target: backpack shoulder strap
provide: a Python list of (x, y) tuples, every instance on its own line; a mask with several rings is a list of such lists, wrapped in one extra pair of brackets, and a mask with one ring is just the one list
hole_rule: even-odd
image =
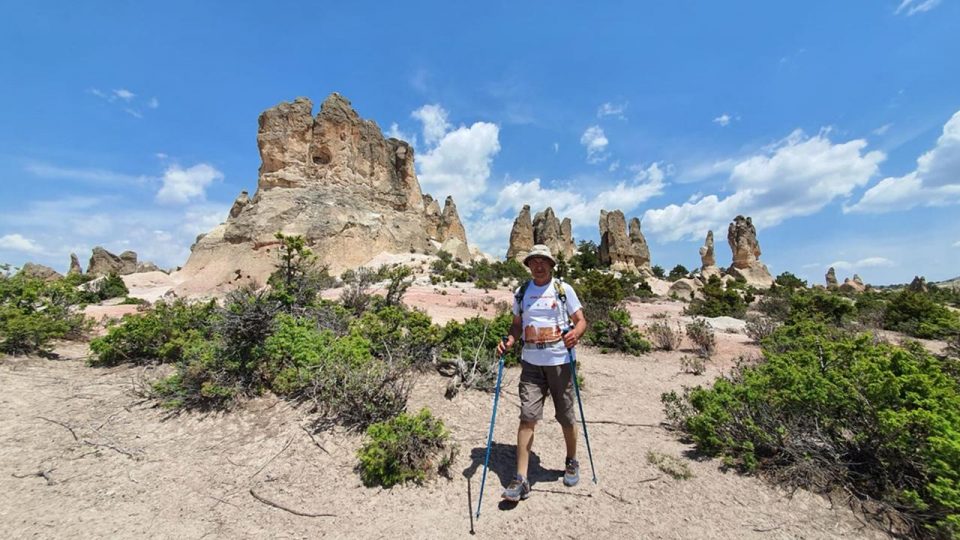
[(556, 296), (559, 299), (561, 308), (561, 316), (570, 326), (570, 318), (567, 312), (567, 297), (563, 286), (564, 284), (560, 278), (554, 278), (553, 283)]
[(520, 286), (515, 296), (515, 299), (518, 305), (518, 314), (522, 320), (523, 310), (523, 301), (525, 297), (525, 294), (532, 280), (527, 280)]

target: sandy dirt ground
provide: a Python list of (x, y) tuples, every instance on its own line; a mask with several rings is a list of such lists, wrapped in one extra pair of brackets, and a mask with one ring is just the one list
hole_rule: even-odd
[[(435, 374), (422, 374), (407, 408), (415, 412), (426, 405), (445, 422), (460, 450), (451, 480), (441, 478), (422, 486), (407, 485), (387, 490), (364, 487), (354, 469), (362, 435), (335, 430), (311, 434), (307, 410), (269, 396), (248, 401), (230, 412), (170, 414), (139, 396), (142, 384), (161, 375), (156, 368), (90, 368), (84, 364), (89, 351), (85, 344), (62, 344), (61, 359), (0, 358), (0, 538), (470, 538), (470, 513), (476, 509), (493, 395), (465, 390), (449, 401), (442, 396), (447, 380)], [(580, 439), (581, 485), (566, 489), (561, 480), (564, 454), (562, 436), (548, 404), (535, 441), (530, 469), (533, 497), (516, 505), (502, 504), (499, 494), (514, 473), (519, 369), (506, 370), (481, 515), (474, 525), (478, 538), (885, 538), (844, 504), (802, 491), (790, 494), (754, 478), (723, 471), (718, 460), (696, 458), (692, 447), (664, 428), (660, 393), (692, 385), (707, 384), (740, 356), (759, 352), (744, 334), (718, 331), (718, 352), (703, 376), (681, 373), (680, 358), (691, 351), (657, 352), (640, 357), (606, 354), (582, 346), (579, 368), (586, 381), (582, 399), (599, 483), (594, 486), (584, 440)], [(426, 306), (436, 320), (468, 317), (478, 311), (468, 300), (476, 298), (479, 306), (510, 298), (509, 291), (436, 294), (429, 287), (409, 292), (409, 303)], [(663, 312), (674, 320), (680, 316), (681, 303), (630, 303), (630, 312), (641, 327)], [(675, 480), (646, 461), (651, 450), (683, 461), (694, 475), (688, 480)], [(474, 509), (468, 508), (468, 486)]]

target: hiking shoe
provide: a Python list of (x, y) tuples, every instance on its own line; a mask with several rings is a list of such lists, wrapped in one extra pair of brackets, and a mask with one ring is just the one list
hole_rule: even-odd
[(563, 483), (569, 487), (575, 486), (579, 480), (579, 464), (577, 460), (573, 458), (566, 458), (566, 462)]
[(511, 482), (507, 488), (503, 491), (502, 498), (508, 501), (515, 502), (528, 498), (531, 490), (529, 483), (524, 477), (518, 474)]

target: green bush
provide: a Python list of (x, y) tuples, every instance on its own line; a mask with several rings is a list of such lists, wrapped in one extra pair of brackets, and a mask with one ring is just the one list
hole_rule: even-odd
[(350, 332), (363, 337), (371, 344), (373, 354), (382, 359), (396, 361), (408, 365), (421, 367), (430, 364), (434, 358), (440, 339), (440, 330), (432, 324), (430, 317), (423, 312), (400, 305), (381, 307), (375, 310), (368, 311), (350, 323)]
[(693, 438), (701, 452), (724, 457), (726, 463), (745, 471), (760, 471), (791, 485), (826, 491), (839, 487), (885, 504), (889, 511), (898, 512), (912, 530), (899, 532), (918, 536), (953, 537), (960, 533), (960, 411), (960, 395), (956, 379), (943, 372), (941, 362), (914, 343), (903, 347), (875, 343), (870, 335), (850, 336), (822, 321), (804, 320), (780, 328), (764, 342), (764, 360), (753, 366), (741, 366), (728, 377), (718, 379), (711, 389), (695, 388), (682, 397), (673, 392), (663, 395), (668, 417), (676, 420)]
[(694, 299), (685, 310), (686, 314), (698, 316), (711, 317), (729, 316), (741, 319), (745, 317), (748, 304), (753, 300), (753, 296), (748, 292), (743, 295), (732, 288), (725, 288), (721, 279), (714, 274), (702, 288), (703, 299)]
[(651, 269), (654, 276), (660, 279), (664, 279), (666, 275), (665, 276), (665, 271), (663, 267), (659, 265), (653, 265)]
[[(509, 334), (513, 319), (513, 313), (507, 312), (499, 315), (492, 319), (488, 319), (477, 316), (469, 318), (462, 322), (454, 320), (447, 323), (443, 328), (440, 343), (440, 358), (460, 358), (471, 361), (478, 357), (478, 368), (482, 372), (495, 368), (497, 360), (495, 351), (498, 343), (501, 339)], [(520, 361), (519, 348), (515, 347), (506, 354), (505, 361), (506, 366), (519, 365)]]
[(677, 264), (676, 266), (671, 269), (666, 278), (670, 281), (676, 281), (680, 279), (685, 278), (689, 275), (689, 271), (686, 267), (681, 264)]
[(638, 355), (650, 352), (652, 346), (634, 326), (627, 311), (620, 308), (611, 310), (607, 319), (591, 323), (588, 331), (584, 337), (588, 344), (602, 348), (618, 350), (629, 354)]
[(80, 301), (78, 293), (69, 283), (62, 280), (47, 282), (20, 274), (9, 276), (4, 269), (9, 267), (2, 265), (0, 269), (0, 353), (17, 355), (34, 353), (50, 354), (49, 344), (52, 340), (64, 338), (79, 338), (89, 327), (82, 314), (73, 308)]
[(891, 298), (885, 310), (883, 322), (884, 328), (902, 332), (914, 337), (933, 339), (942, 339), (960, 331), (960, 316), (946, 307), (934, 301), (929, 294), (905, 289)]
[(329, 275), (327, 266), (318, 266), (316, 257), (308, 247), (304, 236), (287, 236), (277, 231), (275, 238), (279, 241), (278, 254), (279, 259), (275, 270), (267, 280), (272, 289), (271, 298), (280, 302), (284, 307), (285, 311), (298, 314), (315, 303), (321, 290), (334, 286), (336, 280)]
[(390, 420), (370, 425), (366, 432), (367, 440), (357, 453), (359, 461), (358, 469), (363, 483), (369, 487), (380, 485), (387, 488), (410, 481), (421, 484), (438, 472), (449, 474), (449, 468), (453, 460), (453, 450), (447, 450), (448, 432), (441, 420), (432, 416), (429, 410), (424, 408), (416, 416), (401, 414)]
[(94, 355), (89, 363), (95, 366), (112, 366), (127, 362), (137, 364), (176, 362), (181, 359), (184, 345), (190, 338), (190, 331), (196, 330), (205, 338), (211, 337), (216, 320), (217, 307), (214, 301), (192, 304), (179, 299), (169, 304), (163, 301), (158, 301), (151, 310), (141, 314), (124, 316), (123, 324), (110, 328), (106, 336), (99, 337), (91, 341), (90, 347)]

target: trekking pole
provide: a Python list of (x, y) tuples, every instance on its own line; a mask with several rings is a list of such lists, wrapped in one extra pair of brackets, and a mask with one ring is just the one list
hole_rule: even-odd
[[(593, 477), (593, 483), (597, 485), (598, 481), (594, 465), (592, 455), (586, 423), (584, 415), (582, 402), (580, 394), (579, 385), (577, 379), (575, 364), (576, 363), (574, 353), (572, 348), (567, 348), (568, 356), (571, 369), (571, 374), (576, 394), (584, 436)], [(561, 333), (564, 335), (570, 331), (569, 327)]]
[[(484, 490), (485, 480), (487, 472), (493, 434), (498, 403), (505, 357), (508, 351), (505, 349), (499, 360), (498, 372), (491, 421), (488, 436), (484, 465), (476, 514), (477, 521), (479, 520)], [(501, 339), (505, 345), (507, 336)]]

